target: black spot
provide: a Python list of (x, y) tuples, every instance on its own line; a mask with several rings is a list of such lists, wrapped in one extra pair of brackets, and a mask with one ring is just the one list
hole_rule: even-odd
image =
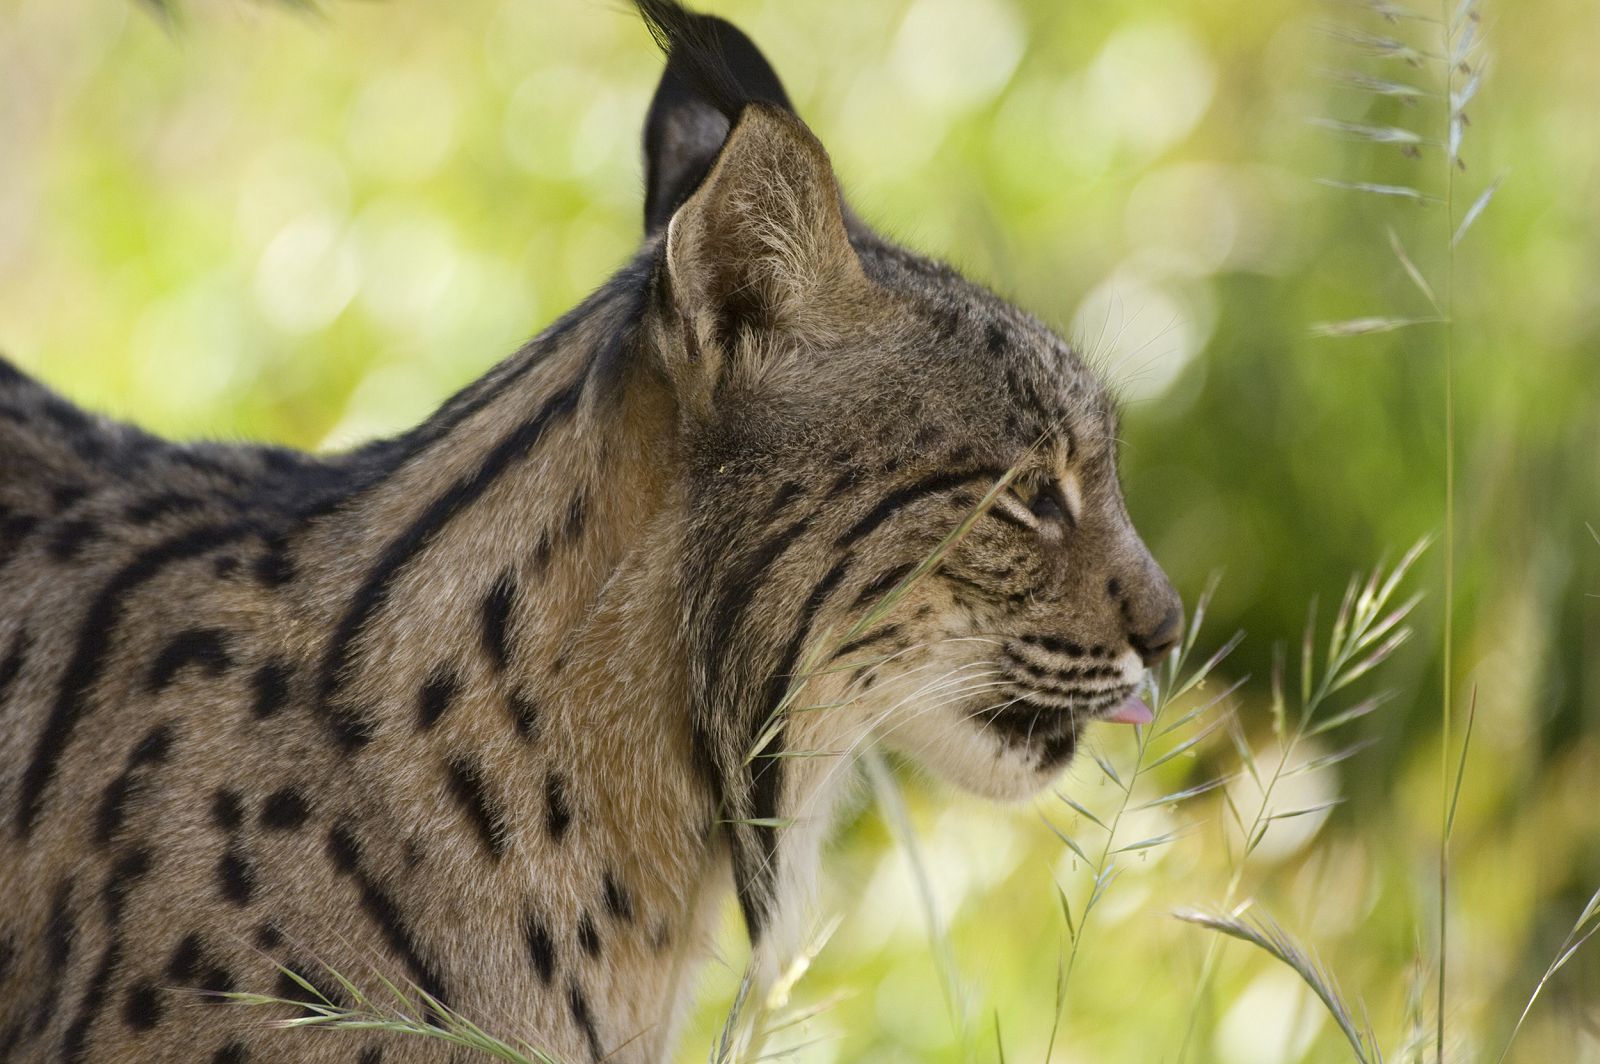
[(231, 833), (236, 831), (243, 824), (244, 814), (242, 801), (238, 792), (224, 788), (215, 792), (212, 805), (212, 815), (216, 824), (225, 831)]
[(548, 531), (541, 534), (534, 548), (534, 568), (541, 572), (549, 567), (554, 547)]
[(5, 565), (21, 546), (24, 540), (39, 524), (39, 518), (26, 514), (16, 514), (6, 515), (0, 512), (0, 566)]
[(415, 868), (421, 865), (425, 859), (426, 854), (420, 839), (413, 837), (406, 841), (404, 853), (404, 859), (408, 868)]
[(220, 858), (217, 869), (219, 884), (225, 898), (239, 906), (247, 905), (253, 896), (255, 885), (254, 870), (241, 848), (236, 845), (230, 845)]
[(225, 1003), (228, 999), (225, 995), (232, 993), (235, 987), (232, 973), (225, 967), (219, 964), (212, 964), (196, 979), (196, 989), (202, 992), (204, 1002), (211, 1004)]
[(854, 469), (847, 469), (836, 476), (824, 493), (824, 498), (831, 500), (839, 498), (855, 485), (857, 474)]
[(624, 923), (631, 923), (634, 917), (632, 900), (627, 890), (609, 870), (604, 877), (604, 892), (606, 908), (612, 917)]
[(210, 1064), (247, 1064), (247, 1053), (245, 1047), (237, 1041), (230, 1041), (217, 1050), (211, 1059)]
[(292, 672), (291, 666), (283, 659), (272, 659), (261, 665), (254, 673), (251, 683), (253, 695), (253, 713), (258, 718), (265, 718), (274, 714), (285, 705), (289, 694), (289, 683)]
[(94, 539), (99, 534), (99, 525), (93, 521), (83, 518), (77, 518), (62, 522), (53, 529), (46, 542), (47, 553), (54, 561), (61, 562), (71, 561), (78, 556), (83, 546)]
[(441, 666), (433, 671), (427, 678), (420, 689), (418, 699), (418, 711), (419, 727), (424, 730), (433, 727), (459, 696), (463, 686), (462, 678), (454, 670)]
[(524, 692), (517, 692), (508, 697), (508, 707), (511, 713), (514, 725), (519, 735), (525, 739), (533, 739), (537, 735), (539, 716), (539, 706), (532, 696)]
[(17, 951), (15, 943), (11, 937), (0, 938), (0, 984), (4, 983), (10, 975), (11, 969), (17, 955)]
[(252, 568), (254, 575), (258, 582), (267, 587), (280, 587), (293, 581), (297, 571), (293, 560), (289, 557), (287, 544), (278, 539), (268, 543), (269, 549), (255, 560)]
[(582, 990), (578, 983), (574, 980), (568, 984), (568, 1005), (574, 1022), (584, 1034), (594, 1061), (598, 1062), (603, 1060), (605, 1056), (594, 1021)]
[(232, 661), (227, 648), (227, 633), (218, 628), (191, 628), (183, 631), (172, 637), (159, 653), (147, 676), (147, 687), (152, 692), (157, 692), (168, 686), (185, 667), (194, 665), (214, 678), (232, 666)]
[(564, 779), (559, 773), (549, 772), (546, 781), (546, 828), (551, 838), (559, 842), (565, 835), (571, 823), (571, 812), (567, 802)]
[(1117, 577), (1112, 577), (1108, 579), (1106, 586), (1106, 591), (1109, 596), (1114, 599), (1120, 599), (1122, 592), (1120, 581)]
[(382, 1064), (383, 1054), (382, 1047), (372, 1046), (364, 1048), (358, 1059), (357, 1064)]
[(530, 911), (524, 918), (524, 933), (528, 946), (531, 960), (543, 984), (549, 985), (553, 977), (556, 964), (555, 946), (547, 927)]
[(254, 935), (254, 941), (257, 947), (264, 951), (270, 951), (275, 949), (282, 943), (282, 935), (279, 929), (273, 924), (266, 921), (258, 926)]
[(331, 731), (342, 752), (348, 754), (353, 753), (370, 742), (376, 733), (376, 723), (356, 710), (346, 707), (331, 707), (328, 712), (328, 723)]
[(260, 813), (260, 823), (265, 827), (277, 830), (297, 830), (304, 824), (309, 814), (308, 803), (302, 793), (293, 787), (285, 787), (271, 793), (264, 801)]
[(577, 930), (577, 935), (580, 946), (591, 958), (598, 957), (601, 951), (601, 943), (597, 929), (589, 913), (584, 912), (580, 918)]
[(167, 979), (177, 983), (188, 983), (194, 978), (204, 960), (205, 950), (201, 937), (198, 932), (190, 932), (176, 946), (166, 969)]
[(213, 563), (213, 570), (218, 579), (228, 579), (238, 570), (240, 562), (236, 556), (229, 554), (217, 556)]
[(66, 510), (80, 501), (88, 494), (88, 488), (81, 484), (64, 483), (54, 486), (51, 490), (52, 503), (57, 510)]
[(510, 660), (509, 626), (516, 601), (517, 589), (514, 571), (508, 568), (500, 577), (483, 601), (481, 607), (483, 647), (491, 663), (497, 671), (505, 669)]
[(495, 805), (488, 794), (481, 764), (469, 758), (458, 757), (450, 760), (446, 766), (451, 794), (460, 802), (492, 858), (498, 860), (504, 855), (505, 844), (503, 814)]
[[(278, 970), (273, 996), (284, 1001), (298, 1003), (308, 1006), (326, 1007), (339, 1004), (339, 999), (331, 987), (310, 979), (311, 966), (302, 959), (292, 958), (285, 961)], [(302, 1014), (308, 1016), (319, 1015), (308, 1008)]]
[(1001, 356), (1007, 349), (1010, 342), (1007, 330), (1003, 325), (997, 322), (992, 322), (987, 326), (985, 341), (986, 349), (991, 356)]
[(103, 892), (103, 900), (106, 907), (108, 922), (114, 925), (119, 922), (126, 899), (136, 885), (148, 872), (153, 862), (151, 850), (141, 847), (129, 851), (118, 858), (113, 864)]
[(124, 1006), (123, 1017), (126, 1024), (136, 1030), (149, 1030), (159, 1023), (163, 1009), (159, 988), (149, 982), (140, 982), (129, 989)]

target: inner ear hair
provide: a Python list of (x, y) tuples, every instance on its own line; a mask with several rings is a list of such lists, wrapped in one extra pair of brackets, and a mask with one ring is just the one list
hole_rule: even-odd
[(699, 363), (684, 370), (715, 373), (721, 361), (705, 349), (729, 352), (745, 330), (805, 330), (808, 323), (819, 322), (858, 292), (867, 281), (848, 237), (839, 190), (827, 154), (813, 134), (795, 116), (768, 104), (747, 105), (702, 185), (669, 222), (665, 255), (671, 296), (688, 334), (685, 355)]

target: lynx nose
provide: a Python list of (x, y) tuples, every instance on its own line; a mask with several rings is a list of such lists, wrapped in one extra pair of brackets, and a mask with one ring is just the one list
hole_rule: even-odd
[(1181, 635), (1183, 614), (1180, 606), (1172, 606), (1167, 612), (1157, 627), (1145, 634), (1129, 633), (1129, 643), (1141, 657), (1147, 667), (1153, 667), (1177, 644)]

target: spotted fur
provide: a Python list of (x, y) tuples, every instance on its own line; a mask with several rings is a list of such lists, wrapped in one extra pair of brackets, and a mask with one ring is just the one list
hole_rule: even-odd
[(880, 239), (844, 207), (826, 155), (751, 42), (730, 26), (655, 0), (639, 4), (671, 55), (647, 122), (647, 230), (639, 254), (590, 299), (407, 433), (332, 457), (267, 447), (174, 444), (80, 410), (0, 360), (0, 877), (0, 1058), (19, 1061), (414, 1062), (457, 1059), (433, 1041), (276, 1030), (215, 994), (240, 989), (308, 1000), (280, 963), (342, 1001), (328, 970), (415, 985), (488, 1028), (574, 1061), (653, 1061), (668, 1053), (719, 901), (731, 882), (766, 971), (781, 958), (812, 881), (820, 839), (861, 749), (878, 742), (977, 792), (1012, 799), (1044, 787), (1069, 757), (1083, 725), (1120, 703), (1177, 631), (1178, 601), (1130, 525), (1116, 481), (1114, 408), (1075, 352), (1036, 321), (942, 266)]

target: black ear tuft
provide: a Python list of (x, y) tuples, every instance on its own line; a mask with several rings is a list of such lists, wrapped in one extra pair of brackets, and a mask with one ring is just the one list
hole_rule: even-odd
[(696, 14), (669, 0), (635, 0), (648, 27), (668, 57), (667, 66), (653, 98), (644, 131), (646, 181), (645, 228), (647, 234), (660, 230), (703, 180), (726, 139), (732, 124), (746, 105), (760, 101), (793, 113), (793, 108), (774, 70), (747, 35), (721, 18)]

